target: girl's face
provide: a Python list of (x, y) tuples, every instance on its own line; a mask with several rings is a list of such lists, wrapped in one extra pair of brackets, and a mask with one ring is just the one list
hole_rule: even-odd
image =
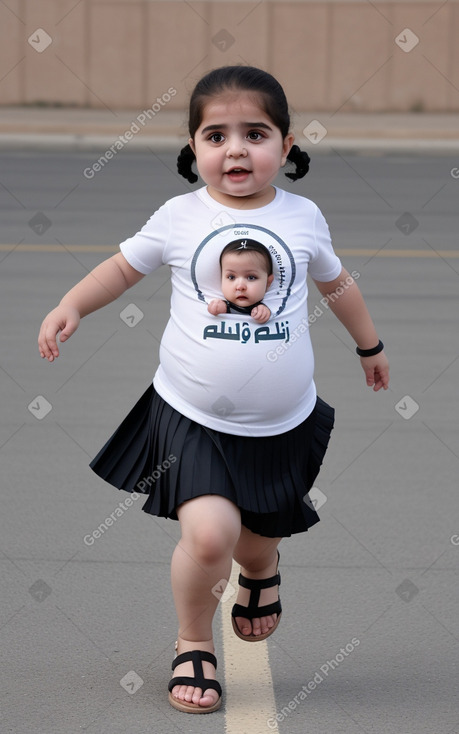
[(266, 204), (273, 200), (275, 192), (271, 184), (281, 167), (285, 164), (287, 155), (293, 143), (294, 137), (291, 133), (283, 139), (281, 133), (261, 107), (253, 93), (241, 91), (229, 91), (208, 102), (205, 107), (201, 124), (189, 143), (196, 157), (197, 168), (208, 189), (208, 193), (221, 204), (234, 208), (257, 208)]
[(230, 252), (225, 254), (222, 258), (222, 292), (226, 300), (239, 306), (249, 306), (262, 300), (274, 277), (271, 273), (268, 277), (264, 256), (257, 252), (249, 251), (244, 253)]

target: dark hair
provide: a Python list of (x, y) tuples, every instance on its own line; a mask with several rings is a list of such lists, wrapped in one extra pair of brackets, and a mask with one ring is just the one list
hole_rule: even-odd
[[(290, 118), (287, 101), (282, 86), (271, 74), (255, 67), (241, 65), (220, 67), (206, 74), (196, 85), (191, 96), (189, 106), (189, 135), (193, 138), (202, 121), (205, 104), (207, 100), (218, 95), (227, 90), (234, 90), (249, 91), (256, 93), (264, 111), (280, 131), (283, 139), (288, 135), (290, 128)], [(309, 169), (310, 158), (306, 152), (300, 150), (299, 145), (293, 145), (286, 159), (295, 164), (295, 171), (284, 174), (293, 181), (305, 176)], [(195, 183), (199, 177), (192, 171), (192, 166), (195, 156), (190, 146), (186, 145), (181, 151), (177, 161), (178, 172), (191, 183)]]
[(222, 264), (222, 260), (225, 255), (229, 253), (236, 253), (240, 255), (246, 252), (255, 252), (262, 255), (265, 260), (265, 262), (268, 275), (271, 275), (273, 271), (272, 260), (268, 250), (265, 246), (255, 240), (247, 239), (237, 239), (226, 245), (222, 251), (220, 257), (220, 267)]

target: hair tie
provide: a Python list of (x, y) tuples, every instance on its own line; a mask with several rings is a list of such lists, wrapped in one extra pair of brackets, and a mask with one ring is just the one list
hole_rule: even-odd
[(296, 168), (295, 172), (289, 172), (285, 174), (290, 180), (294, 181), (305, 176), (309, 170), (310, 157), (306, 152), (301, 150), (298, 145), (293, 145), (287, 157), (290, 162), (294, 163)]
[(192, 165), (195, 160), (195, 155), (192, 150), (189, 144), (182, 148), (179, 155), (177, 159), (177, 169), (179, 174), (186, 178), (189, 182), (193, 184), (198, 180), (198, 176), (192, 171)]

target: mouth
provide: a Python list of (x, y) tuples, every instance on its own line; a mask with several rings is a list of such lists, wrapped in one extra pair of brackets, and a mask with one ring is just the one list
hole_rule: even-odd
[(252, 171), (239, 167), (235, 167), (225, 172), (230, 179), (234, 181), (241, 180), (245, 180)]

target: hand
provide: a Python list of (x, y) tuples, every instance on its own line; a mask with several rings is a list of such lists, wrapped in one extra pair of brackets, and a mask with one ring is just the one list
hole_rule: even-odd
[(366, 376), (366, 384), (371, 387), (373, 387), (374, 392), (382, 389), (387, 390), (389, 385), (389, 364), (386, 356), (383, 351), (371, 357), (360, 357), (361, 364)]
[(66, 305), (60, 305), (49, 313), (44, 320), (41, 326), (38, 339), (39, 351), (42, 358), (46, 358), (50, 363), (59, 356), (59, 350), (56, 339), (58, 333), (60, 332), (59, 341), (62, 343), (68, 339), (75, 331), (78, 327), (80, 320), (80, 314), (77, 309), (72, 306)]
[(270, 309), (264, 304), (260, 304), (254, 308), (251, 312), (251, 317), (256, 321), (260, 323), (266, 323), (269, 319), (271, 315)]
[(227, 312), (227, 306), (225, 302), (221, 299), (213, 299), (208, 305), (208, 312), (215, 316)]

